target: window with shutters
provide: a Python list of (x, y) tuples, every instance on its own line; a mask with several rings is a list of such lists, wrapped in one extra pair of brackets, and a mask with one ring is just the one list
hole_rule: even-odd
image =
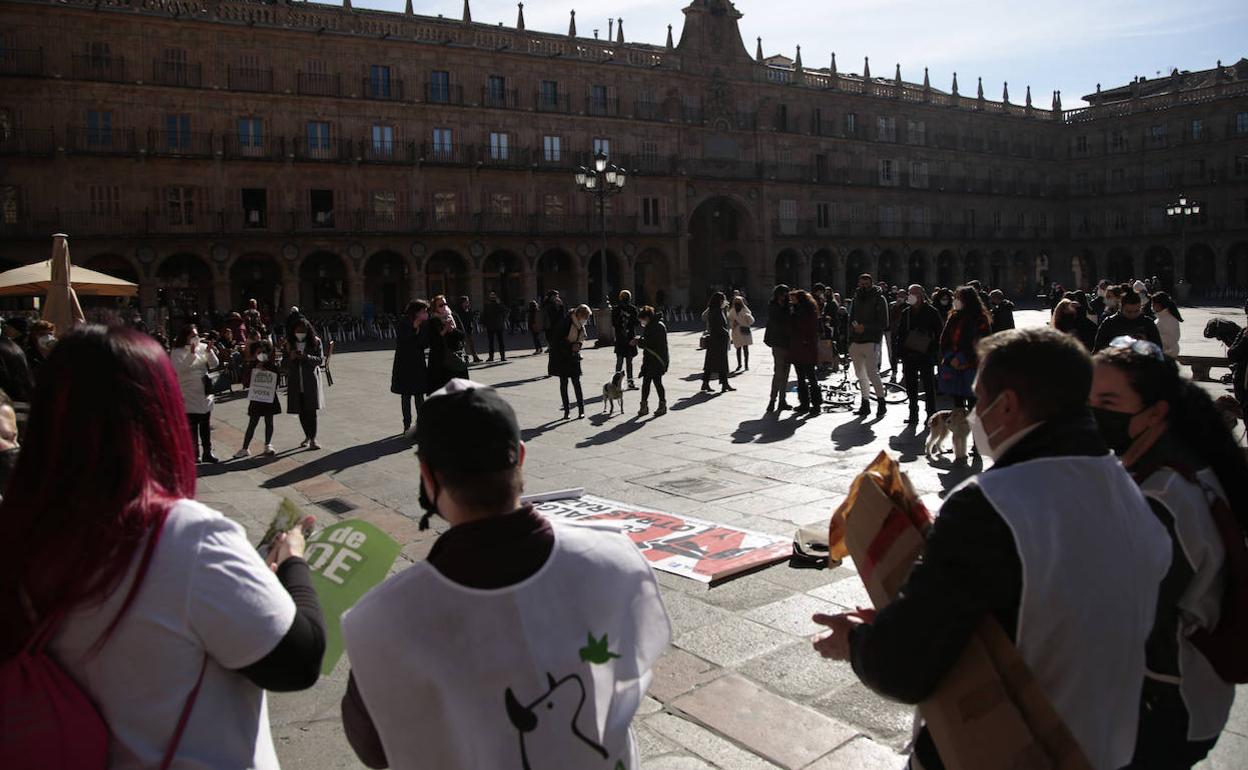
[(895, 164), (893, 160), (889, 159), (879, 159), (879, 184), (887, 186), (891, 186), (896, 184)]
[(195, 221), (195, 190), (191, 187), (184, 187), (175, 186), (166, 188), (166, 201), (168, 224), (172, 226), (180, 226), (193, 225)]
[(394, 149), (394, 127), (389, 125), (379, 124), (373, 124), (371, 131), (371, 149), (373, 157), (383, 159), (392, 157)]
[(165, 137), (164, 148), (168, 151), (187, 151), (191, 149), (191, 116), (187, 114), (167, 114), (165, 118)]
[(543, 215), (548, 218), (562, 218), (565, 214), (564, 196), (556, 194), (546, 194), (543, 198)]
[(11, 225), (17, 224), (19, 212), (19, 195), (17, 186), (7, 185), (9, 186), (0, 186), (0, 224)]
[(509, 136), (507, 133), (491, 132), (489, 136), (490, 160), (508, 160), (509, 156)]
[(601, 154), (608, 158), (610, 157), (610, 140), (606, 138), (594, 138), (592, 141), (592, 147), (594, 155), (596, 155), (601, 152)]
[(642, 197), (641, 202), (643, 225), (651, 227), (660, 225), (659, 212), (659, 198), (655, 197)]
[(433, 211), (435, 223), (444, 224), (452, 222), (455, 218), (457, 213), (457, 194), (452, 192), (437, 192), (433, 194)]
[(448, 160), (452, 158), (454, 153), (453, 132), (451, 128), (433, 128), (433, 154), (436, 159), (444, 160)]
[(561, 137), (548, 135), (543, 137), (543, 144), (544, 160), (548, 162), (559, 162), (562, 160), (561, 149)]
[(783, 234), (795, 234), (797, 230), (797, 201), (790, 199), (779, 200), (778, 208), (780, 232)]
[(119, 187), (114, 185), (91, 185), (89, 189), (90, 212), (94, 215), (102, 215), (113, 216), (120, 215), (120, 200)]
[(398, 213), (398, 194), (393, 191), (372, 191), (369, 195), (369, 205), (370, 211), (375, 221), (380, 223), (393, 224), (397, 221)]

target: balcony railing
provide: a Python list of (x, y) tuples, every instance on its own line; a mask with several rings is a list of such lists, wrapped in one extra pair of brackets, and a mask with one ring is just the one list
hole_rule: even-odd
[(378, 78), (366, 77), (361, 82), (361, 93), (363, 98), (384, 101), (404, 101), (404, 81), (393, 78)]
[(51, 130), (39, 129), (15, 129), (6, 133), (0, 132), (0, 155), (50, 156), (54, 153), (55, 147), (53, 134)]
[(223, 136), (223, 151), (225, 156), (230, 159), (277, 160), (282, 160), (285, 156), (285, 139), (280, 137), (261, 136), (233, 133), (228, 133)]
[(213, 133), (173, 132), (162, 129), (148, 129), (146, 150), (150, 155), (163, 156), (198, 157), (211, 157), (217, 152), (216, 139)]
[(310, 142), (304, 138), (297, 138), (291, 140), (294, 155), (297, 160), (308, 161), (342, 162), (353, 159), (353, 143), (349, 140), (332, 139)]
[(424, 101), (428, 103), (458, 105), (462, 105), (464, 101), (463, 85), (444, 83), (427, 82), (424, 85)]
[(421, 163), (433, 165), (465, 165), (472, 162), (472, 155), (471, 148), (457, 143), (421, 143), (418, 158)]
[(535, 110), (539, 112), (568, 114), (572, 111), (571, 106), (570, 95), (566, 94), (545, 94), (539, 91), (535, 95)]
[(482, 145), (476, 149), (477, 163), (482, 166), (498, 168), (524, 168), (532, 165), (532, 151), (524, 147), (519, 147), (491, 145)]
[(202, 86), (202, 66), (198, 63), (173, 62), (157, 59), (152, 62), (152, 82), (159, 85), (198, 88)]
[(111, 82), (125, 82), (127, 70), (125, 57), (120, 56), (95, 56), (87, 54), (72, 55), (72, 71), (75, 79)]
[(105, 129), (88, 127), (70, 127), (68, 133), (67, 151), (79, 153), (104, 154), (137, 154), (137, 147), (134, 129), (122, 128)]
[(388, 212), (370, 211), (356, 212), (352, 218), (353, 229), (364, 232), (410, 232), (422, 229), (422, 211), (405, 211), (397, 210)]
[(606, 117), (618, 117), (619, 113), (619, 98), (595, 98), (591, 96), (586, 99), (586, 114), (593, 116)]
[(503, 109), (519, 109), (519, 97), (518, 90), (514, 89), (495, 89), (483, 86), (481, 96), (481, 104), (485, 107)]
[(357, 151), (357, 155), (362, 161), (372, 163), (387, 163), (410, 164), (416, 161), (416, 146), (414, 142), (404, 142), (396, 140), (378, 140), (367, 138), (360, 142)]
[(296, 76), (296, 86), (298, 94), (303, 95), (338, 97), (342, 96), (341, 78), (338, 74), (298, 72)]
[(633, 108), (633, 118), (641, 120), (661, 120), (665, 117), (661, 105), (652, 101), (634, 101)]
[(539, 169), (548, 170), (572, 170), (585, 164), (590, 154), (583, 150), (561, 148), (557, 151), (548, 151), (544, 148), (535, 151), (533, 158), (533, 165)]
[(30, 49), (6, 48), (0, 50), (0, 74), (22, 76), (44, 76), (44, 60), (42, 48)]
[(227, 85), (230, 90), (237, 91), (271, 93), (273, 89), (273, 69), (236, 67), (230, 66), (227, 70)]

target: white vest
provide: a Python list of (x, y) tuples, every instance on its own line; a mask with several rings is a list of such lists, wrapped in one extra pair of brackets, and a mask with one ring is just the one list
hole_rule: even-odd
[(516, 585), (496, 590), (473, 589), (454, 583), (423, 561), (372, 589), (343, 619), (343, 633), (352, 671), (392, 768), (551, 770), (634, 770), (641, 767), (629, 726), (651, 679), (650, 669), (670, 641), (671, 629), (652, 570), (634, 544), (624, 535), (584, 525), (552, 522), (556, 539), (550, 557), (537, 573)]
[(1022, 563), (1023, 585), (1015, 641), (1023, 659), (1082, 748), (1093, 769), (1117, 770), (1132, 761), (1145, 668), (1145, 646), (1154, 621), (1159, 585), (1170, 563), (1171, 542), (1138, 488), (1114, 455), (1099, 457), (1047, 457), (993, 470), (975, 479), (984, 495), (1012, 530)]
[[(1141, 486), (1145, 496), (1158, 502), (1168, 510), (1174, 519), (1175, 537), (1193, 571), (1192, 579), (1179, 601), (1180, 625), (1177, 630), (1179, 655), (1180, 691), (1189, 715), (1188, 739), (1193, 741), (1217, 738), (1227, 722), (1235, 694), (1235, 688), (1220, 678), (1204, 655), (1191, 644), (1187, 635), (1199, 628), (1212, 630), (1218, 624), (1225, 587), (1223, 571), (1225, 549), (1211, 513), (1209, 503), (1201, 486), (1190, 482), (1172, 468), (1162, 468), (1149, 476)], [(1197, 474), (1198, 479), (1225, 500), (1225, 495), (1212, 470), (1204, 469)], [(1149, 673), (1160, 681), (1173, 681), (1171, 677)]]

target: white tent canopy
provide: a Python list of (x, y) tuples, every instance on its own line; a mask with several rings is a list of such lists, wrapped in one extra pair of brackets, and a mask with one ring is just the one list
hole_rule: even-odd
[[(23, 296), (43, 296), (47, 294), (52, 282), (52, 261), (48, 260), (19, 267), (0, 274), (0, 297)], [(135, 296), (138, 292), (138, 285), (128, 281), (75, 265), (71, 272), (72, 287), (78, 296), (106, 296), (118, 297)]]

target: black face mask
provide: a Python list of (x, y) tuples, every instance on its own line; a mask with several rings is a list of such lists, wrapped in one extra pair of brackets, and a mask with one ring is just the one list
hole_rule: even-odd
[(425, 512), (419, 521), (418, 530), (423, 531), (429, 529), (430, 521), (434, 515), (442, 515), (437, 511), (436, 502), (437, 493), (441, 490), (436, 491), (433, 499), (430, 498), (426, 491), (425, 485), (422, 479), (419, 485), (419, 492), (418, 503)]
[(20, 447), (15, 447), (7, 450), (0, 451), (0, 495), (3, 495), (12, 476), (20, 454)]
[(1110, 449), (1120, 456), (1124, 454), (1134, 441), (1130, 433), (1130, 422), (1138, 413), (1119, 412), (1095, 407), (1090, 407), (1097, 423), (1099, 432)]

